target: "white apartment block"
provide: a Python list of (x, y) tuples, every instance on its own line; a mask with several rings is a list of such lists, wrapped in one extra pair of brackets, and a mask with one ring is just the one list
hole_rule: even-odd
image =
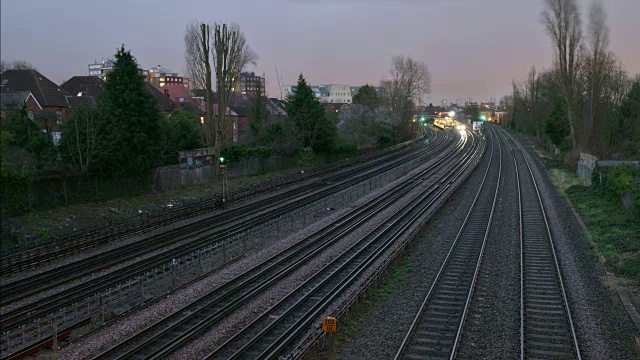
[[(318, 100), (323, 103), (352, 103), (352, 98), (357, 92), (360, 86), (355, 86), (335, 84), (329, 84), (327, 85), (310, 85), (310, 86)], [(295, 92), (295, 85), (289, 85), (284, 88), (284, 93), (287, 97)]]

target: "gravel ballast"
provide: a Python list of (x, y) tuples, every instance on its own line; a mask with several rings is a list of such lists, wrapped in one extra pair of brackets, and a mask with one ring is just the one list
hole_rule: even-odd
[[(388, 298), (377, 306), (354, 309), (364, 315), (363, 331), (345, 342), (340, 343), (336, 352), (336, 359), (355, 360), (390, 359), (395, 355), (442, 263), (451, 246), (477, 192), (477, 187), (481, 182), (489, 162), (490, 144), (487, 144), (485, 155), (472, 174), (443, 207), (430, 220), (405, 251), (406, 255), (401, 258), (412, 270), (411, 276), (402, 283), (395, 284), (395, 289)], [(338, 331), (342, 328), (339, 322)]]
[(526, 152), (542, 197), (552, 233), (554, 237), (556, 250), (571, 307), (574, 324), (576, 328), (583, 359), (629, 359), (640, 358), (640, 352), (634, 342), (638, 332), (628, 315), (616, 293), (604, 285), (602, 280), (605, 275), (605, 270), (591, 251), (589, 243), (584, 237), (581, 229), (567, 202), (553, 186), (543, 165), (528, 152)]
[[(91, 335), (71, 344), (63, 349), (61, 355), (66, 358), (80, 359), (89, 357), (124, 339), (127, 335), (131, 335), (194, 300), (201, 295), (219, 286), (224, 282), (243, 271), (262, 262), (277, 252), (307, 236), (312, 232), (335, 221), (344, 215), (348, 209), (344, 209), (289, 237), (273, 244), (267, 249), (246, 258), (224, 269), (193, 285), (188, 289), (179, 291), (169, 296), (163, 301), (128, 317), (123, 318)], [(322, 266), (342, 252), (345, 247), (361, 237), (366, 228), (358, 230), (353, 236), (345, 237), (338, 246), (312, 261), (298, 273), (290, 275), (288, 279), (280, 285), (261, 295), (259, 301), (253, 302), (244, 309), (216, 326), (209, 335), (203, 337), (204, 342), (196, 342), (175, 355), (189, 358), (202, 355), (211, 349), (212, 344), (219, 343), (219, 338), (231, 333), (245, 322), (252, 319), (271, 305), (275, 301), (291, 291), (302, 280), (309, 277), (310, 272)], [(405, 200), (399, 202), (379, 213), (379, 217), (384, 217), (397, 210), (395, 208), (406, 203), (411, 196), (407, 196)], [(358, 202), (362, 202), (378, 195), (372, 192)], [(398, 181), (387, 184), (387, 188), (393, 187)], [(372, 227), (376, 224), (375, 220), (370, 222)]]
[(519, 357), (520, 327), (519, 317), (520, 313), (520, 260), (518, 191), (515, 166), (513, 156), (506, 142), (501, 141), (502, 147), (502, 172), (500, 188), (494, 213), (495, 220), (491, 226), (477, 282), (458, 353), (458, 358), (494, 358), (513, 359)]
[[(604, 270), (593, 255), (565, 199), (560, 196), (548, 180), (544, 167), (527, 154), (540, 189), (554, 239), (583, 359), (629, 359), (640, 358), (634, 339), (637, 331), (614, 292), (603, 285)], [(355, 310), (362, 315), (360, 331), (340, 343), (336, 355), (336, 359), (393, 359), (445, 256), (474, 197), (488, 158), (486, 155), (483, 161), (465, 183), (424, 229), (406, 252), (404, 258), (412, 267), (411, 278), (397, 286), (386, 300), (379, 300), (376, 304)], [(499, 224), (492, 227), (476, 290), (463, 336), (463, 343), (458, 353), (458, 359), (511, 359), (519, 357), (519, 227), (517, 213), (517, 197), (512, 156), (505, 163), (508, 167), (502, 179), (503, 194), (499, 196), (497, 208)]]

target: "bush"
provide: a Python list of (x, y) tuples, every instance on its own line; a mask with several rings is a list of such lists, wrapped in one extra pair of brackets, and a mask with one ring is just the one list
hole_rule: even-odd
[(273, 154), (271, 148), (262, 146), (256, 147), (250, 147), (244, 144), (231, 144), (226, 146), (221, 152), (221, 156), (225, 158), (228, 161), (237, 161), (254, 157), (263, 158), (267, 158)]
[(632, 167), (628, 165), (622, 165), (620, 166), (615, 166), (608, 175), (606, 189), (608, 193), (611, 197), (615, 199), (619, 199), (623, 194), (626, 191), (632, 190), (632, 182), (634, 177), (640, 175), (637, 170)]
[(640, 177), (640, 171), (628, 165), (615, 166), (607, 177), (605, 188), (607, 195), (612, 198), (619, 201), (620, 197), (627, 191), (630, 191), (633, 199), (634, 207), (634, 212), (636, 216), (640, 217), (640, 186), (636, 185), (634, 187), (634, 178)]

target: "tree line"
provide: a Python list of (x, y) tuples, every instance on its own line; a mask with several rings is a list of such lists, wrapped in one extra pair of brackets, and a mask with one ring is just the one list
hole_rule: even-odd
[(34, 119), (29, 118), (25, 109), (16, 108), (2, 121), (0, 130), (1, 174), (4, 179), (22, 179), (28, 181), (34, 178), (54, 173), (69, 174), (97, 174), (107, 177), (131, 177), (148, 175), (151, 169), (160, 165), (178, 163), (178, 150), (198, 148), (203, 146), (199, 120), (195, 115), (182, 111), (175, 111), (165, 121), (159, 111), (156, 100), (147, 90), (145, 80), (139, 73), (139, 67), (134, 57), (122, 46), (115, 55), (115, 67), (106, 79), (103, 92), (94, 104), (73, 106), (60, 125), (62, 135), (58, 146), (54, 146), (51, 129), (45, 134), (37, 124), (47, 117), (47, 113), (36, 114)]
[[(102, 93), (91, 106), (74, 105), (60, 123), (61, 139), (55, 146), (50, 125), (44, 133), (40, 124), (56, 124), (56, 114), (43, 112), (31, 119), (26, 110), (17, 108), (0, 121), (0, 175), (4, 183), (3, 192), (12, 191), (10, 184), (30, 184), (35, 180), (56, 174), (63, 176), (92, 174), (107, 178), (146, 178), (156, 166), (178, 163), (178, 151), (206, 147), (213, 147), (217, 155), (238, 159), (253, 156), (265, 158), (273, 154), (283, 154), (297, 157), (304, 163), (335, 160), (341, 156), (350, 156), (360, 149), (380, 148), (408, 139), (415, 134), (411, 120), (415, 107), (430, 90), (430, 75), (425, 64), (403, 56), (394, 56), (388, 78), (381, 81), (377, 88), (365, 84), (353, 98), (353, 104), (339, 113), (319, 102), (303, 75), (299, 77), (296, 92), (286, 99), (286, 117), (272, 118), (261, 95), (256, 97), (249, 116), (250, 134), (248, 144), (226, 144), (226, 136), (232, 121), (226, 109), (244, 68), (258, 59), (237, 24), (193, 22), (187, 25), (185, 36), (185, 56), (192, 87), (205, 90), (205, 115), (203, 119), (178, 107), (171, 115), (163, 116), (154, 97), (149, 91), (134, 56), (122, 46), (114, 56), (115, 68), (107, 75)], [(5, 69), (34, 68), (31, 64), (21, 61), (2, 64)]]
[(523, 81), (512, 81), (512, 95), (504, 97), (501, 101), (509, 113), (507, 126), (518, 131), (534, 136), (548, 145), (553, 145), (568, 154), (569, 163), (575, 163), (580, 152), (588, 152), (601, 158), (624, 159), (640, 157), (640, 76), (628, 74), (622, 63), (609, 48), (610, 38), (606, 10), (601, 0), (595, 0), (588, 9), (586, 27), (583, 28), (581, 13), (576, 0), (545, 0), (545, 7), (541, 15), (541, 21), (553, 44), (555, 57), (551, 68), (540, 72), (533, 66)]

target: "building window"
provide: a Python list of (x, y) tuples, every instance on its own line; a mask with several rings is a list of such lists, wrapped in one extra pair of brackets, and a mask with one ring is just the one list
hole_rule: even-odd
[(62, 111), (58, 111), (56, 112), (57, 118), (57, 123), (59, 126), (62, 122), (62, 119), (63, 115)]
[(29, 119), (33, 121), (34, 119), (34, 115), (33, 111), (28, 111), (27, 114)]

